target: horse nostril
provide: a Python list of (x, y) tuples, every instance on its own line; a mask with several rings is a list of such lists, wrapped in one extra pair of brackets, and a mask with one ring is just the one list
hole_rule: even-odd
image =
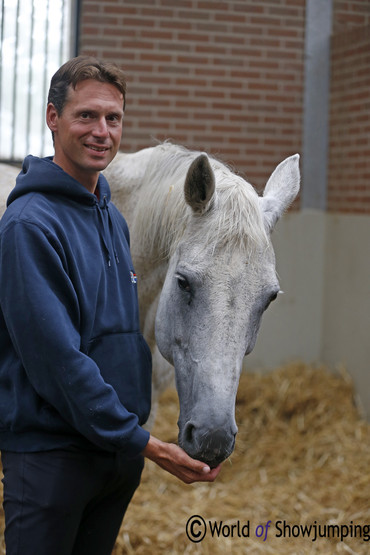
[(195, 428), (193, 424), (189, 423), (185, 426), (184, 435), (185, 442), (192, 443), (193, 437), (194, 428)]

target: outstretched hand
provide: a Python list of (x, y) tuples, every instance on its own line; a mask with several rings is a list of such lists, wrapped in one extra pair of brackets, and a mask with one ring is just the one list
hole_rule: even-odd
[(185, 483), (189, 484), (195, 482), (213, 482), (218, 475), (221, 469), (221, 464), (212, 469), (205, 463), (191, 458), (183, 449), (176, 445), (171, 443), (165, 443), (150, 435), (149, 441), (142, 454), (146, 457), (153, 461), (162, 468), (177, 477)]

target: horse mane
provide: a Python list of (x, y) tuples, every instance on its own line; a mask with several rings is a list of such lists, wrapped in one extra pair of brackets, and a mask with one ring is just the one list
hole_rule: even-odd
[(258, 249), (267, 246), (268, 240), (258, 200), (258, 195), (252, 186), (223, 163), (208, 155), (216, 180), (216, 198), (205, 214), (195, 215), (190, 207), (186, 204), (184, 196), (184, 184), (187, 171), (191, 163), (201, 152), (188, 150), (185, 147), (166, 142), (155, 147), (146, 168), (142, 190), (138, 205), (140, 209), (135, 218), (135, 235), (140, 237), (144, 244), (146, 252), (151, 252), (155, 248), (160, 256), (166, 257), (172, 255), (190, 222), (192, 222), (192, 236), (195, 241), (199, 240), (206, 247), (211, 246), (215, 249), (219, 247), (230, 250), (241, 246), (245, 248), (250, 255)]

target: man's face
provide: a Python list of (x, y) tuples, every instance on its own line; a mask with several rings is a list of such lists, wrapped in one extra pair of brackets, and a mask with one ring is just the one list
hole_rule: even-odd
[(123, 117), (123, 95), (114, 85), (92, 79), (88, 79), (77, 84), (76, 89), (70, 87), (62, 114), (58, 115), (54, 106), (50, 103), (47, 108), (47, 124), (54, 133), (54, 141), (55, 151), (54, 162), (70, 175), (76, 179), (92, 192), (94, 192), (99, 173), (110, 163), (116, 154), (119, 147), (122, 133)]

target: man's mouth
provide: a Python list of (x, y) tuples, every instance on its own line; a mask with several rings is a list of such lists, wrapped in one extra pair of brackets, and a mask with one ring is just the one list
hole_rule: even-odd
[(108, 150), (108, 147), (104, 146), (100, 147), (92, 145), (86, 144), (85, 146), (88, 148), (97, 152), (104, 152)]

